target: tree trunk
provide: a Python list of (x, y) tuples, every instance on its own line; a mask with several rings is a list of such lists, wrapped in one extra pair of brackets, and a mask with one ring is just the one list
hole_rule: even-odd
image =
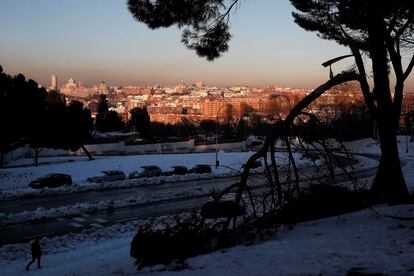
[(379, 124), (379, 131), (381, 151), (381, 155), (380, 162), (374, 182), (371, 189), (375, 197), (379, 199), (394, 202), (403, 201), (408, 196), (408, 192), (404, 177), (402, 172), (400, 159), (399, 158), (398, 146), (395, 128), (391, 126), (391, 122), (383, 122)]
[(82, 150), (85, 152), (89, 159), (90, 160), (94, 160), (94, 159), (90, 153), (89, 152), (84, 145), (81, 145)]
[[(386, 36), (387, 30), (383, 15), (383, 11), (377, 1), (371, 0), (368, 3), (368, 22), (369, 52), (371, 56), (374, 86), (373, 93), (377, 103), (377, 108), (373, 114), (374, 118), (378, 125), (378, 132), (380, 140), (381, 152), (381, 158), (377, 173), (371, 190), (377, 199), (395, 202), (402, 201), (408, 196), (408, 192), (400, 164), (396, 133), (399, 125), (399, 120), (401, 109), (401, 102), (397, 100), (395, 104), (393, 103), (390, 89), (389, 74), (389, 63), (386, 42)], [(396, 88), (399, 89), (397, 94), (402, 93), (403, 83), (398, 82)]]

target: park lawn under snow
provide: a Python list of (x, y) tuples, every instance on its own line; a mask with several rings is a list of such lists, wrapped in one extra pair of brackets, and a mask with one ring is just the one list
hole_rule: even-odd
[[(398, 136), (398, 146), (400, 158), (402, 162), (402, 170), (405, 177), (408, 190), (412, 193), (414, 193), (414, 142), (409, 142), (409, 137), (403, 136)], [(344, 143), (344, 144), (349, 151), (355, 153), (359, 153), (372, 154), (380, 156), (381, 152), (380, 147), (378, 142), (372, 139), (368, 138)]]
[[(378, 272), (393, 275), (406, 275), (414, 272), (414, 238), (412, 234), (414, 229), (414, 221), (399, 221), (383, 217), (377, 218), (369, 209), (353, 213), (299, 224), (291, 230), (283, 227), (278, 231), (274, 240), (250, 246), (240, 246), (192, 258), (187, 261), (188, 269), (177, 271), (170, 271), (175, 267), (161, 265), (145, 268), (137, 274), (142, 275), (162, 275), (166, 274), (181, 275), (315, 275), (344, 275), (352, 269), (362, 272)], [(110, 232), (106, 229), (99, 229), (85, 241), (80, 235), (78, 242), (74, 236), (40, 240), (46, 254), (42, 259), (42, 268), (38, 270), (34, 264), (27, 275), (136, 275), (137, 272), (133, 264), (134, 260), (129, 255), (130, 242), (134, 234), (133, 227), (113, 226)], [(30, 244), (12, 245), (0, 249), (0, 275), (19, 275), (26, 273), (23, 268), (30, 259)], [(376, 207), (380, 214), (414, 217), (414, 206), (410, 205), (387, 207)]]
[[(62, 158), (58, 159), (60, 163), (53, 164), (54, 158), (45, 158), (41, 161), (50, 163), (45, 165), (26, 167), (4, 169), (0, 169), (1, 181), (0, 189), (5, 189), (26, 187), (31, 180), (49, 173), (66, 173), (71, 175), (74, 183), (81, 184), (89, 177), (100, 175), (101, 171), (110, 170), (121, 170), (127, 175), (131, 172), (138, 169), (142, 166), (149, 165), (157, 165), (163, 170), (170, 170), (170, 166), (181, 165), (190, 168), (197, 164), (215, 164), (215, 153), (202, 153), (198, 154), (179, 154), (157, 155), (141, 155), (119, 156), (96, 156), (95, 160), (89, 161), (83, 157), (69, 157), (74, 162), (67, 162), (61, 163)], [(243, 163), (252, 153), (248, 152), (234, 153), (229, 153), (219, 152), (219, 159), (222, 165), (230, 166), (239, 169)], [(220, 166), (217, 170), (213, 167), (213, 173), (220, 173), (226, 169)]]
[[(247, 247), (240, 246), (192, 258), (187, 261), (189, 268), (178, 272), (162, 271), (173, 267), (159, 266), (147, 268), (138, 274), (160, 275), (165, 273), (183, 275), (296, 275), (310, 274), (343, 275), (352, 270), (363, 272), (375, 272), (393, 275), (406, 275), (414, 272), (414, 238), (412, 234), (414, 229), (414, 220), (402, 221), (376, 216), (368, 209), (354, 213), (299, 224), (292, 230), (283, 228), (278, 231), (275, 239), (264, 243)], [(80, 235), (73, 234), (60, 237), (42, 239), (41, 243), (46, 253), (42, 260), (43, 268), (39, 270), (33, 265), (29, 275), (137, 275), (132, 259), (129, 255), (129, 246), (137, 225), (126, 227), (116, 225), (102, 229), (97, 229), (93, 235), (84, 238)], [(23, 268), (30, 259), (30, 243), (4, 246), (0, 248), (0, 275), (19, 275), (26, 273)], [(409, 143), (409, 152), (405, 153), (405, 138), (400, 139), (400, 155), (404, 164), (403, 171), (410, 191), (414, 191), (414, 143)], [(379, 146), (372, 140), (367, 139), (347, 143), (347, 147), (354, 152), (379, 154)], [(414, 205), (389, 206), (376, 207), (380, 214), (414, 217)]]
[[(75, 184), (81, 184), (85, 182), (88, 177), (100, 175), (101, 171), (110, 170), (122, 170), (127, 176), (131, 172), (138, 169), (142, 166), (151, 165), (159, 166), (163, 171), (167, 171), (171, 170), (171, 166), (185, 166), (190, 169), (197, 164), (207, 164), (211, 165), (215, 164), (215, 153), (199, 153), (195, 154), (142, 155), (116, 156), (96, 156), (95, 160), (89, 161), (82, 157), (69, 157), (75, 161), (69, 162), (41, 165), (38, 167), (26, 167), (3, 169), (0, 170), (1, 183), (0, 189), (6, 189), (27, 187), (28, 183), (35, 178), (51, 173), (66, 173), (71, 175), (72, 179)], [(220, 161), (220, 165), (228, 166), (238, 170), (252, 154), (251, 152), (239, 152), (231, 153), (219, 152), (218, 156)], [(224, 167), (219, 167), (217, 170), (213, 165), (212, 174), (219, 174), (228, 170)], [(45, 158), (49, 162), (53, 162), (55, 158)], [(59, 161), (62, 161), (60, 157)]]
[[(160, 167), (162, 171), (170, 171), (172, 166), (184, 166), (189, 169), (198, 164), (206, 164), (211, 165), (212, 173), (202, 178), (234, 176), (238, 174), (242, 166), (253, 153), (251, 152), (233, 152), (227, 153), (222, 151), (217, 154), (220, 161), (220, 166), (215, 169), (215, 153), (172, 154), (164, 155), (143, 155), (121, 156), (97, 156), (95, 160), (88, 161), (83, 157), (70, 157), (71, 162), (62, 162), (62, 158), (58, 159), (58, 163), (53, 163), (54, 158), (45, 158), (48, 163), (37, 167), (33, 166), (25, 167), (6, 168), (0, 169), (0, 193), (6, 193), (15, 189), (24, 189), (33, 190), (27, 186), (32, 180), (50, 173), (64, 173), (72, 175), (73, 186), (99, 186), (95, 183), (90, 183), (86, 182), (86, 178), (101, 175), (101, 171), (110, 170), (121, 170), (128, 176), (129, 173), (140, 168), (142, 166), (151, 165), (155, 165)], [(166, 180), (179, 181), (186, 180), (199, 179), (201, 176), (193, 175), (185, 175), (181, 176), (161, 177), (158, 182)], [(295, 152), (294, 157), (299, 166), (305, 166), (311, 163), (306, 159), (301, 159), (302, 154)], [(278, 155), (279, 163), (286, 163), (286, 159), (285, 154), (279, 153)], [(67, 189), (71, 190), (73, 188), (63, 186), (62, 189)]]

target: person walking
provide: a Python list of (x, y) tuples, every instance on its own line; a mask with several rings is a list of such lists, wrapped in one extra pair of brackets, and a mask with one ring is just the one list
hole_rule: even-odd
[(33, 243), (31, 245), (32, 256), (32, 260), (29, 262), (25, 268), (28, 271), (31, 264), (35, 262), (37, 258), (37, 264), (38, 268), (41, 268), (40, 261), (41, 261), (41, 257), (43, 253), (40, 247), (40, 239), (37, 237)]

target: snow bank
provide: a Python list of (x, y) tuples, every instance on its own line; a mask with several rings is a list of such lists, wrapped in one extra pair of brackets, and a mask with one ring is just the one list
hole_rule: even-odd
[(18, 213), (12, 213), (8, 214), (0, 213), (0, 226), (3, 226), (13, 224), (33, 222), (48, 219), (64, 217), (71, 217), (83, 214), (90, 214), (99, 211), (110, 210), (118, 208), (131, 207), (146, 203), (152, 203), (170, 200), (189, 199), (210, 194), (210, 191), (206, 191), (200, 188), (200, 190), (189, 192), (184, 192), (174, 193), (168, 192), (153, 194), (155, 193), (146, 193), (139, 196), (116, 200), (106, 200), (95, 203), (84, 202), (60, 207), (47, 209), (40, 207), (32, 211), (25, 211)]
[[(35, 197), (39, 197), (60, 194), (81, 192), (106, 189), (133, 187), (144, 185), (154, 185), (169, 182), (189, 181), (194, 180), (238, 176), (241, 171), (241, 167), (253, 153), (251, 152), (243, 152), (231, 153), (219, 152), (220, 166), (216, 169), (214, 164), (215, 162), (215, 153), (182, 154), (158, 155), (118, 156), (97, 157), (97, 159), (90, 161), (83, 159), (73, 162), (44, 165), (37, 167), (24, 167), (18, 168), (0, 169), (0, 200), (4, 200), (16, 198)], [(170, 170), (171, 166), (178, 165), (182, 165), (191, 168), (196, 164), (210, 164), (212, 168), (212, 174), (194, 174), (165, 176), (109, 182), (103, 183), (90, 183), (86, 182), (86, 178), (98, 175), (104, 170), (120, 170), (128, 174), (142, 166), (147, 165), (157, 165), (164, 171)], [(50, 173), (62, 173), (71, 174), (73, 181), (73, 186), (64, 186), (53, 189), (43, 189), (35, 190), (28, 187), (28, 183), (32, 180)], [(295, 152), (294, 157), (298, 164), (298, 167), (305, 167), (310, 165), (311, 161), (307, 159), (301, 159), (302, 154)], [(277, 158), (280, 165), (287, 164), (285, 153), (278, 153)], [(259, 172), (260, 168), (252, 172)]]

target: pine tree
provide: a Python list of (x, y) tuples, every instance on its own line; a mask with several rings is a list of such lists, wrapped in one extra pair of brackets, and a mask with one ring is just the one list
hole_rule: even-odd
[(142, 108), (136, 107), (129, 111), (130, 113), (130, 119), (128, 123), (129, 128), (134, 130), (140, 133), (140, 137), (145, 138), (150, 138), (152, 137), (151, 128), (150, 117), (146, 108)]
[[(350, 70), (334, 75), (331, 70), (330, 79), (317, 88), (294, 107), (285, 121), (286, 126), (292, 123), (294, 118), (313, 101), (329, 89), (339, 84), (355, 80), (359, 81), (367, 108), (378, 126), (381, 145), (381, 159), (372, 190), (378, 197), (390, 200), (398, 200), (406, 197), (408, 193), (399, 158), (396, 134), (398, 127), (405, 82), (414, 67), (414, 57), (413, 55), (404, 69), (402, 58), (403, 55), (413, 50), (414, 36), (414, 1), (408, 0), (381, 1), (375, 0), (290, 0), (297, 12), (292, 13), (296, 23), (306, 30), (316, 32), (323, 39), (332, 40), (349, 48), (355, 63), (355, 70)], [(232, 10), (238, 7), (241, 1), (209, 0), (128, 0), (128, 8), (135, 18), (153, 29), (175, 25), (182, 29), (182, 41), (187, 47), (196, 51), (198, 55), (213, 60), (228, 50), (228, 42), (231, 37), (229, 30), (229, 16)], [(369, 57), (372, 65), (373, 87), (369, 84), (367, 71), (363, 56)], [(396, 79), (394, 91), (390, 88), (389, 75), (392, 70)], [(252, 157), (253, 159), (262, 156), (271, 143), (265, 143), (262, 151)], [(330, 61), (329, 66), (343, 57)], [(247, 178), (247, 172), (242, 182)]]
[(103, 94), (102, 93), (99, 97), (97, 111), (96, 119), (95, 121), (96, 129), (100, 131), (106, 131), (105, 121), (106, 121), (109, 111), (109, 105), (105, 95)]
[[(413, 50), (414, 10), (414, 2), (407, 0), (384, 1), (364, 0), (343, 0), (339, 1), (321, 0), (290, 0), (297, 10), (293, 15), (296, 23), (306, 30), (316, 32), (322, 38), (334, 41), (349, 48), (355, 61), (356, 68), (358, 72), (358, 80), (368, 109), (378, 126), (381, 148), (381, 157), (379, 166), (372, 190), (378, 197), (393, 200), (398, 200), (407, 196), (408, 192), (402, 172), (399, 157), (397, 140), (396, 136), (399, 124), (405, 81), (410, 74), (414, 65), (414, 55), (410, 60), (407, 67), (403, 68), (402, 55)], [(370, 58), (372, 66), (373, 86), (371, 90), (367, 76), (366, 69), (367, 64), (363, 59), (363, 54)], [(396, 80), (394, 91), (390, 88), (390, 74), (391, 70), (395, 74)]]

